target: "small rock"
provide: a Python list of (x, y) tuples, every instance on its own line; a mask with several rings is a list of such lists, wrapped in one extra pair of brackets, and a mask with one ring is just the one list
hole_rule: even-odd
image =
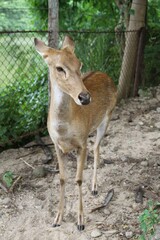
[(129, 239), (133, 237), (133, 232), (131, 231), (129, 231), (125, 233), (126, 238)]
[(156, 184), (158, 185), (155, 185), (155, 189), (158, 191), (160, 191), (160, 184)]
[(160, 122), (156, 122), (158, 123), (155, 123), (155, 127), (159, 129), (160, 129)]
[(156, 110), (159, 114), (160, 112), (160, 108), (159, 106)]
[(135, 130), (140, 131), (141, 129), (140, 125), (137, 125), (135, 128)]
[(137, 203), (133, 203), (132, 207), (135, 211), (136, 210), (138, 209), (138, 204)]
[(19, 210), (23, 210), (25, 208), (21, 205), (19, 206), (18, 207)]
[(147, 167), (148, 166), (148, 162), (146, 161), (142, 161), (141, 164), (141, 166)]
[(46, 176), (46, 169), (43, 167), (42, 166), (35, 168), (33, 171), (33, 176), (36, 178), (41, 178)]
[(141, 126), (145, 125), (144, 124), (141, 120), (138, 124)]
[(3, 205), (9, 205), (11, 203), (11, 199), (7, 197), (3, 199), (0, 203)]
[(112, 213), (106, 208), (104, 210), (104, 214), (108, 216)]
[(125, 162), (127, 161), (127, 157), (126, 156), (122, 156), (121, 159), (124, 163)]
[(93, 238), (97, 238), (101, 236), (103, 234), (97, 229), (93, 230), (91, 233), (91, 237)]

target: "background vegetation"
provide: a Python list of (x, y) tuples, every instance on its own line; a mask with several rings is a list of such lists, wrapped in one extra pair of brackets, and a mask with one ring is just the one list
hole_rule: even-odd
[(32, 18), (33, 18), (28, 1), (24, 0), (2, 0), (4, 1), (0, 1), (0, 31), (11, 31), (18, 30), (31, 30), (32, 26)]
[[(48, 86), (47, 68), (41, 59), (35, 51), (33, 45), (33, 37), (39, 37), (47, 42), (47, 35), (38, 35), (38, 33), (28, 34), (0, 33), (0, 62), (1, 66), (0, 83), (0, 143), (2, 147), (8, 140), (17, 138), (21, 135), (35, 130), (42, 127), (46, 126), (46, 117), (48, 99), (47, 84)], [(92, 70), (101, 70), (109, 73), (116, 83), (118, 83), (119, 72), (121, 67), (122, 53), (119, 40), (114, 31), (116, 27), (123, 31), (126, 28), (123, 17), (125, 5), (120, 11), (115, 2), (111, 0), (106, 1), (92, 0), (59, 0), (59, 8), (60, 20), (59, 27), (60, 31), (73, 30), (78, 31), (82, 30), (99, 31), (108, 31), (108, 33), (70, 33), (76, 43), (76, 53), (84, 64), (83, 71)], [(31, 30), (47, 30), (48, 22), (48, 1), (44, 0), (5, 0), (0, 2), (0, 31)], [(149, 0), (148, 2), (146, 43), (144, 57), (144, 68), (143, 85), (146, 87), (159, 84), (160, 80), (160, 71), (157, 63), (160, 59), (160, 0)], [(60, 33), (60, 43), (64, 34)], [(131, 11), (127, 14), (133, 14)]]

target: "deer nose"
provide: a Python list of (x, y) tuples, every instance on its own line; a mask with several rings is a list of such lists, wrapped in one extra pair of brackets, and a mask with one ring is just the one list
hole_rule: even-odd
[(78, 96), (78, 98), (82, 105), (86, 105), (90, 103), (91, 99), (90, 94), (85, 92), (81, 92)]

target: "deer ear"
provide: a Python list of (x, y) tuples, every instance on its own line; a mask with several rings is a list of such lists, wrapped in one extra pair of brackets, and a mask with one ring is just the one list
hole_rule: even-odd
[(71, 37), (67, 35), (66, 35), (63, 42), (62, 46), (62, 50), (63, 49), (67, 47), (68, 48), (73, 52), (74, 52), (75, 46), (73, 41)]
[(37, 51), (41, 56), (45, 58), (47, 55), (47, 51), (48, 53), (49, 48), (44, 42), (36, 38), (34, 39), (35, 47)]

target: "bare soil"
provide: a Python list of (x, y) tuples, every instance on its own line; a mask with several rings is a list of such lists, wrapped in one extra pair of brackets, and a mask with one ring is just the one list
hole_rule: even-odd
[[(20, 179), (9, 193), (0, 188), (0, 239), (5, 240), (85, 240), (97, 239), (102, 240), (137, 239), (140, 233), (138, 217), (145, 208), (149, 199), (155, 200), (160, 200), (160, 94), (160, 86), (149, 91), (144, 95), (138, 98), (128, 100), (123, 102), (116, 108), (107, 133), (101, 145), (101, 163), (98, 173), (98, 179), (99, 191), (96, 197), (91, 195), (91, 182), (93, 170), (93, 146), (95, 135), (89, 136), (88, 143), (89, 154), (84, 173), (83, 194), (84, 200), (85, 222), (85, 231), (79, 232), (76, 227), (77, 217), (77, 208), (78, 190), (75, 183), (76, 163), (75, 153), (69, 154), (66, 163), (68, 181), (66, 186), (65, 209), (64, 218), (61, 227), (53, 228), (52, 226), (58, 203), (59, 195), (59, 174), (48, 171), (39, 176), (34, 172), (41, 167), (51, 167), (56, 165), (56, 157), (53, 145), (54, 162), (47, 165), (42, 163), (46, 156), (42, 148), (33, 146), (28, 148), (11, 149), (4, 151), (0, 154), (0, 178), (2, 184), (2, 175), (7, 171), (13, 171), (15, 178), (20, 177)], [(114, 189), (114, 195), (107, 207), (93, 212), (90, 211), (103, 203), (107, 194), (110, 189)], [(136, 191), (140, 186), (143, 190), (143, 203), (135, 203)], [(51, 142), (48, 136), (43, 139), (46, 144)], [(34, 145), (33, 141), (30, 145)]]

